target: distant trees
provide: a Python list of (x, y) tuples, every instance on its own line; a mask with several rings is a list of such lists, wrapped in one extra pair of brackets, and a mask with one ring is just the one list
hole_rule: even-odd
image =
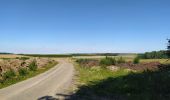
[(162, 50), (163, 51), (157, 51), (147, 52), (143, 54), (139, 54), (138, 57), (142, 59), (165, 59), (170, 58), (170, 39), (168, 39), (167, 51), (165, 50), (166, 51)]
[(170, 57), (170, 39), (168, 39), (168, 43), (167, 50), (167, 55), (169, 59)]
[(168, 58), (167, 53), (166, 55), (166, 51), (153, 51), (151, 52), (147, 52), (143, 54), (139, 54), (138, 57), (142, 59), (159, 59)]

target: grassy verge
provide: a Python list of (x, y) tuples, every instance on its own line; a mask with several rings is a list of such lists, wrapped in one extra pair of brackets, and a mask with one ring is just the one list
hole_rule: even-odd
[(51, 62), (53, 63), (49, 63), (46, 67), (45, 65), (44, 67), (39, 69), (35, 71), (29, 71), (27, 75), (24, 76), (18, 75), (16, 77), (4, 80), (2, 81), (1, 79), (0, 85), (0, 89), (4, 88), (13, 84), (15, 84), (19, 82), (23, 81), (29, 78), (33, 77), (46, 71), (50, 69), (56, 65), (58, 63), (56, 62)]
[[(94, 68), (87, 67), (83, 67), (77, 64), (74, 65), (77, 67), (75, 67), (77, 71), (78, 77), (77, 81), (78, 81), (79, 90), (74, 94), (73, 98), (70, 98), (74, 100), (74, 99), (89, 100), (101, 100), (98, 98), (93, 98), (97, 95), (101, 95), (100, 93), (98, 94), (97, 92), (101, 92), (101, 90), (104, 92), (106, 93), (109, 91), (105, 90), (102, 90), (103, 89), (105, 88), (103, 87), (94, 88), (92, 87), (99, 83), (100, 82), (104, 80), (109, 78), (113, 78), (122, 77), (128, 75), (130, 72), (124, 69), (121, 69), (115, 72), (114, 72), (102, 67), (92, 67)], [(77, 97), (74, 97), (75, 96)]]
[(79, 80), (81, 84), (87, 84), (85, 85), (93, 84), (92, 80), (93, 81), (96, 81), (105, 79), (110, 77), (114, 77), (123, 76), (128, 74), (128, 71), (123, 70), (125, 69), (120, 69), (119, 71), (113, 72), (107, 69), (99, 67), (93, 68), (86, 67), (82, 67), (77, 65), (76, 68), (76, 69), (78, 72), (79, 76)]
[(110, 70), (99, 67), (93, 68), (86, 67), (82, 67), (78, 65), (77, 67), (76, 65), (76, 69), (78, 72), (80, 85), (78, 91), (72, 96), (73, 100), (75, 99), (88, 100), (170, 100), (170, 89), (169, 91), (170, 85), (169, 86), (170, 80), (170, 66), (168, 65), (159, 70), (155, 71), (149, 71), (149, 70), (142, 72), (138, 72), (132, 73), (134, 72), (129, 72), (125, 69), (121, 69), (115, 72), (110, 71)]

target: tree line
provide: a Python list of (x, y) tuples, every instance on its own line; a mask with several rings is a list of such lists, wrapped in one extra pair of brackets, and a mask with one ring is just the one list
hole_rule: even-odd
[(167, 50), (156, 51), (148, 52), (147, 52), (143, 54), (139, 54), (138, 57), (142, 59), (165, 59), (170, 58), (170, 39), (168, 39)]
[(162, 51), (164, 50), (160, 51), (157, 51), (147, 52), (143, 54), (139, 54), (138, 57), (142, 59), (167, 59), (168, 58), (167, 51)]

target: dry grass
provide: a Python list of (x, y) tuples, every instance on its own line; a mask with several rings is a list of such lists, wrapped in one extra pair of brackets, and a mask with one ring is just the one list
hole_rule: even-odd
[(141, 62), (145, 63), (152, 62), (159, 62), (163, 64), (169, 63), (170, 65), (170, 60), (166, 59), (141, 59)]
[(21, 57), (25, 57), (25, 56), (12, 54), (7, 55), (9, 54), (0, 54), (0, 58), (12, 58)]
[[(105, 56), (75, 56), (72, 58), (81, 59), (99, 59), (107, 57)], [(137, 55), (121, 55), (119, 56), (108, 56), (110, 57), (117, 58), (122, 57), (128, 60), (134, 59), (136, 56)]]

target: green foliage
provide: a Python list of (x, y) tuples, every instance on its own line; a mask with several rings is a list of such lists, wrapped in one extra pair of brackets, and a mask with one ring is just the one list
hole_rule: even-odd
[(133, 61), (134, 64), (136, 64), (140, 63), (140, 58), (138, 57), (136, 57)]
[(123, 57), (119, 57), (121, 58), (118, 58), (117, 62), (118, 64), (125, 63), (126, 62), (124, 58)]
[(147, 52), (143, 54), (139, 54), (138, 57), (142, 59), (163, 59), (166, 58), (164, 59), (168, 58), (167, 53), (166, 55), (166, 51), (154, 51), (152, 52)]
[(23, 60), (27, 60), (31, 58), (27, 57), (16, 57), (16, 59)]
[(18, 70), (19, 74), (19, 75), (24, 76), (25, 76), (30, 73), (29, 72), (26, 68), (21, 68)]
[(14, 70), (12, 69), (11, 69), (7, 71), (3, 74), (3, 79), (10, 79), (16, 76), (16, 74)]
[(84, 67), (88, 67), (99, 66), (100, 64), (99, 60), (93, 59), (77, 59), (76, 62), (80, 65)]
[(168, 40), (168, 44), (167, 48), (168, 50), (167, 51), (167, 55), (169, 59), (170, 57), (170, 39)]
[(105, 66), (116, 65), (117, 62), (115, 58), (107, 57), (103, 59), (101, 59), (100, 64), (100, 65)]
[(32, 61), (32, 63), (28, 66), (31, 71), (36, 71), (38, 67), (36, 61), (34, 61), (36, 60)]
[(90, 59), (77, 59), (76, 62), (80, 64), (88, 61)]

